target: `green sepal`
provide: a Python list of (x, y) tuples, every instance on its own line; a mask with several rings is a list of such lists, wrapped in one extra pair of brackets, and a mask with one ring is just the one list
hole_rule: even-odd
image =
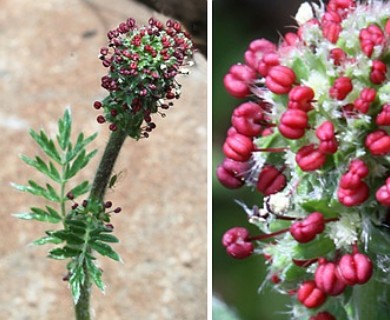
[(104, 256), (106, 256), (116, 261), (121, 261), (120, 255), (116, 253), (112, 248), (112, 247), (103, 242), (99, 241), (95, 241), (89, 243), (92, 249), (93, 249), (99, 253)]
[(307, 243), (298, 243), (295, 247), (294, 254), (295, 252), (294, 259), (311, 259), (320, 257), (325, 256), (330, 252), (334, 251), (335, 247), (334, 243), (331, 239), (327, 237), (322, 235), (318, 235), (315, 239)]

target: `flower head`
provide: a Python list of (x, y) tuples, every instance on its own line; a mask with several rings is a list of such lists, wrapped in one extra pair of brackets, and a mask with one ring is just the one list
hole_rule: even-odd
[(108, 68), (108, 74), (102, 77), (101, 82), (102, 87), (109, 91), (109, 95), (103, 100), (93, 103), (96, 109), (103, 108), (104, 114), (98, 116), (98, 123), (108, 122), (112, 131), (119, 130), (125, 130), (129, 136), (135, 138), (146, 137), (156, 126), (152, 119), (152, 115), (173, 105), (172, 100), (180, 98), (180, 87), (175, 78), (180, 73), (185, 73), (184, 67), (192, 64), (191, 60), (194, 48), (189, 35), (177, 21), (168, 20), (165, 26), (158, 20), (151, 18), (147, 26), (137, 27), (135, 20), (130, 18), (123, 22), (116, 28), (108, 32), (107, 36), (109, 40), (108, 46), (100, 49), (100, 58), (104, 67)]

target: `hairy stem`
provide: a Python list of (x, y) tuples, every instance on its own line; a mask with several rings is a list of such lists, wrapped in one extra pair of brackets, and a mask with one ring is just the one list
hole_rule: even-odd
[[(127, 135), (127, 133), (119, 129), (118, 131), (112, 132), (98, 167), (92, 186), (89, 199), (92, 201), (103, 203), (105, 192), (113, 170), (114, 166)], [(75, 306), (76, 320), (91, 320), (90, 311), (90, 297), (92, 284), (88, 272), (85, 260), (84, 259), (83, 265), (85, 280), (80, 289), (80, 298)]]

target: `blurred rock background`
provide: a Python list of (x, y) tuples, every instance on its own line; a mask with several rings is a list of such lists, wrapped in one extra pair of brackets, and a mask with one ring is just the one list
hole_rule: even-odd
[(215, 170), (218, 164), (223, 160), (222, 147), (227, 130), (230, 126), (231, 111), (242, 102), (229, 96), (223, 85), (223, 78), (233, 64), (244, 61), (243, 55), (251, 41), (260, 38), (265, 38), (277, 43), (280, 35), (295, 29), (296, 24), (293, 18), (303, 0), (240, 0), (213, 0), (213, 14), (212, 33), (213, 37), (212, 58), (212, 79), (213, 95), (212, 99), (213, 151), (213, 215), (213, 238), (212, 242), (213, 258), (213, 293), (235, 311), (239, 318), (245, 320), (285, 320), (290, 319), (286, 306), (291, 299), (274, 292), (270, 286), (266, 286), (259, 294), (258, 290), (265, 280), (266, 274), (264, 259), (259, 255), (243, 260), (234, 260), (227, 255), (221, 244), (221, 237), (226, 230), (235, 226), (245, 226), (255, 233), (259, 230), (252, 227), (247, 221), (246, 216), (242, 209), (234, 203), (234, 198), (243, 201), (250, 207), (257, 203), (257, 194), (247, 188), (231, 191), (221, 186), (215, 177)]
[[(57, 120), (67, 106), (71, 107), (74, 120), (74, 132), (84, 131), (87, 135), (99, 130), (99, 136), (92, 147), (100, 147), (100, 153), (78, 179), (92, 178), (98, 161), (109, 134), (107, 126), (98, 125), (95, 119), (98, 113), (92, 108), (93, 101), (104, 97), (105, 91), (100, 88), (100, 79), (105, 71), (98, 59), (99, 48), (106, 44), (106, 32), (130, 16), (135, 18), (139, 24), (145, 24), (151, 15), (165, 19), (161, 14), (139, 2), (127, 0), (44, 0), (40, 1), (18, 0), (0, 0), (0, 113), (1, 143), (0, 196), (1, 201), (0, 248), (0, 320), (64, 320), (73, 318), (73, 308), (67, 283), (61, 280), (65, 273), (65, 263), (46, 259), (48, 247), (32, 247), (28, 243), (42, 236), (45, 229), (51, 229), (51, 224), (44, 227), (39, 223), (17, 220), (11, 216), (12, 212), (26, 211), (29, 207), (45, 204), (34, 197), (13, 190), (10, 186), (11, 181), (23, 184), (29, 179), (40, 179), (40, 175), (17, 159), (20, 154), (35, 155), (36, 148), (28, 133), (30, 127), (36, 130), (42, 128), (54, 134)], [(122, 265), (104, 258), (100, 260), (107, 288), (105, 295), (93, 289), (93, 307), (97, 320), (148, 319), (206, 319), (206, 82), (206, 59), (197, 52), (191, 75), (180, 79), (183, 86), (182, 97), (167, 114), (166, 118), (157, 120), (157, 128), (148, 140), (126, 141), (115, 170), (124, 173), (113, 190), (107, 192), (107, 198), (124, 210), (113, 219), (116, 234), (122, 242), (114, 246), (125, 261)]]

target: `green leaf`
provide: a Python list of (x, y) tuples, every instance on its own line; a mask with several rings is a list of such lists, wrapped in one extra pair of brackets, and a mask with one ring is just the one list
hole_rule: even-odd
[(97, 132), (86, 139), (84, 139), (84, 134), (82, 133), (80, 133), (78, 137), (75, 145), (73, 149), (67, 153), (66, 158), (66, 162), (69, 162), (75, 158), (79, 153), (81, 151), (91, 142), (97, 137)]
[(88, 272), (91, 278), (98, 288), (104, 293), (105, 291), (105, 286), (101, 278), (102, 274), (103, 273), (101, 269), (96, 266), (90, 259), (87, 259), (85, 260)]
[(61, 200), (57, 193), (52, 186), (48, 184), (46, 185), (47, 189), (47, 190), (35, 182), (31, 180), (28, 181), (28, 186), (21, 185), (13, 183), (11, 185), (16, 189), (20, 191), (31, 193), (31, 194), (43, 197), (47, 199), (48, 200), (55, 202), (60, 202)]
[(121, 259), (119, 255), (108, 245), (102, 242), (98, 241), (93, 241), (95, 242), (90, 242), (90, 244), (91, 248), (95, 250), (102, 255), (110, 258), (117, 261), (121, 261)]
[(57, 136), (57, 140), (60, 147), (63, 151), (65, 151), (69, 144), (71, 131), (72, 122), (70, 110), (66, 108), (64, 115), (64, 117), (58, 121), (58, 127), (59, 133)]
[(57, 238), (64, 240), (70, 245), (80, 245), (85, 243), (85, 240), (70, 231), (66, 230), (58, 230), (60, 231), (53, 232), (51, 235)]
[(41, 209), (37, 208), (31, 208), (31, 212), (26, 212), (16, 213), (12, 215), (19, 219), (28, 220), (35, 220), (45, 222), (54, 223), (58, 223), (62, 221), (61, 217), (54, 216)]
[(85, 167), (92, 158), (92, 157), (96, 155), (97, 151), (98, 150), (94, 150), (88, 154), (87, 155), (85, 150), (82, 150), (75, 160), (73, 162), (71, 166), (67, 168), (66, 172), (65, 173), (65, 179), (69, 179), (76, 175), (81, 169)]
[(102, 233), (97, 236), (91, 239), (92, 241), (99, 240), (105, 242), (114, 243), (118, 243), (119, 241), (120, 240), (116, 237), (112, 235), (108, 234), (107, 234)]
[(63, 240), (50, 236), (46, 236), (32, 242), (32, 244), (37, 245), (42, 245), (50, 243), (53, 244), (59, 244), (63, 242)]
[(69, 191), (74, 195), (75, 199), (76, 198), (86, 193), (91, 190), (90, 189), (91, 185), (90, 184), (88, 180), (84, 181)]
[(54, 259), (59, 260), (63, 260), (67, 258), (70, 258), (78, 256), (81, 252), (81, 250), (68, 247), (68, 246), (63, 247), (65, 248), (57, 248), (50, 251), (48, 257)]
[(81, 287), (84, 283), (85, 279), (85, 276), (84, 271), (82, 265), (77, 265), (76, 269), (71, 270), (71, 274), (72, 274), (69, 280), (69, 281), (71, 288), (72, 296), (75, 304), (77, 303), (80, 297), (80, 293)]
[(34, 131), (35, 130), (30, 130), (30, 134), (31, 136), (37, 143), (41, 148), (46, 155), (59, 164), (61, 164), (62, 163), (61, 158), (54, 144), (53, 140), (49, 139), (45, 133), (45, 132), (41, 130), (39, 134)]
[(101, 233), (111, 233), (112, 231), (112, 229), (105, 226), (99, 226), (97, 227), (89, 233), (90, 237), (95, 237)]

